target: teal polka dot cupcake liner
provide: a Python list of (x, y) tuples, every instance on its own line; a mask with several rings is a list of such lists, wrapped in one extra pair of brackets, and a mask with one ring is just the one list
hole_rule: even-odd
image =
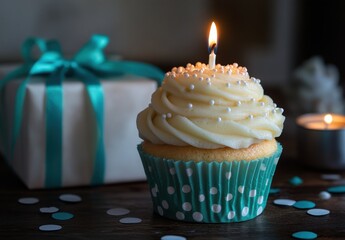
[(282, 146), (278, 143), (277, 151), (271, 156), (250, 161), (216, 162), (207, 162), (181, 161), (155, 157), (143, 151), (141, 145), (138, 145), (138, 150), (141, 157), (147, 178), (152, 199), (154, 212), (162, 216), (172, 219), (190, 222), (217, 223), (225, 223), (246, 221), (254, 218), (262, 213), (266, 205), (273, 176), (280, 156), (282, 151)]

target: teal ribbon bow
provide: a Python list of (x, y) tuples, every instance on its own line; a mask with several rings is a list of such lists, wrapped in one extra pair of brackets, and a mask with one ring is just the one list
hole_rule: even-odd
[[(45, 106), (46, 116), (46, 157), (45, 186), (49, 188), (60, 187), (62, 183), (62, 133), (63, 125), (62, 121), (63, 111), (63, 92), (62, 83), (66, 78), (71, 77), (78, 79), (85, 84), (88, 96), (91, 103), (96, 121), (97, 138), (94, 153), (94, 162), (93, 175), (90, 181), (92, 185), (100, 184), (104, 182), (105, 169), (105, 154), (103, 134), (104, 128), (104, 94), (100, 79), (112, 76), (117, 76), (125, 74), (132, 74), (147, 77), (156, 80), (159, 86), (163, 77), (163, 72), (154, 66), (144, 63), (129, 61), (111, 61), (107, 60), (103, 50), (107, 45), (109, 41), (108, 36), (98, 35), (94, 35), (77, 53), (72, 60), (63, 59), (59, 43), (54, 40), (48, 41), (38, 38), (32, 38), (28, 39), (23, 43), (22, 50), (22, 55), (25, 63), (20, 67), (11, 72), (0, 81), (1, 106), (0, 111), (0, 133), (2, 135), (6, 158), (10, 161), (13, 157), (16, 144), (19, 137), (20, 131), (22, 125), (24, 104), (26, 93), (26, 88), (33, 76), (42, 75), (46, 79), (45, 83), (46, 87), (46, 102)], [(7, 83), (16, 79), (26, 77), (21, 81), (16, 93), (13, 119), (15, 119), (9, 137), (6, 130), (6, 110), (4, 89)], [(37, 61), (33, 58), (32, 51), (35, 46), (39, 48), (41, 55)]]

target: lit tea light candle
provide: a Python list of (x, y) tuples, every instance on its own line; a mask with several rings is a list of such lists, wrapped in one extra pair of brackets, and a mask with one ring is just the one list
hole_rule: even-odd
[(216, 26), (214, 22), (212, 22), (209, 35), (208, 43), (210, 51), (209, 58), (209, 67), (210, 69), (214, 69), (215, 67), (216, 55), (215, 53), (217, 45), (217, 31)]
[(298, 148), (299, 160), (306, 165), (322, 169), (336, 170), (345, 169), (345, 116), (336, 114), (306, 114), (297, 118), (298, 132)]

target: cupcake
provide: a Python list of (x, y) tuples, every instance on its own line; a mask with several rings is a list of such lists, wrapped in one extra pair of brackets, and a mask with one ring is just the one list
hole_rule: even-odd
[(273, 176), (283, 147), (274, 139), (282, 133), (284, 118), (282, 108), (278, 108), (271, 98), (265, 95), (259, 79), (250, 78), (246, 68), (235, 64), (223, 66), (219, 64), (213, 69), (202, 63), (196, 63), (195, 65), (189, 64), (185, 67), (174, 68), (166, 74), (161, 87), (152, 94), (151, 104), (137, 115), (137, 125), (140, 137), (143, 141), (138, 147), (147, 178), (155, 212), (160, 215), (172, 219), (191, 222), (220, 223), (238, 222), (249, 220), (261, 214), (265, 208)]

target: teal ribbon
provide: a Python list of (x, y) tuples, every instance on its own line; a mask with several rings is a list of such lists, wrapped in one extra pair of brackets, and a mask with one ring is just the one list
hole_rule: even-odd
[[(93, 111), (96, 122), (96, 127), (97, 137), (94, 151), (94, 165), (92, 178), (90, 180), (90, 184), (94, 185), (103, 183), (105, 172), (105, 160), (104, 139), (103, 135), (104, 129), (104, 94), (100, 78), (112, 77), (127, 74), (137, 75), (147, 77), (156, 80), (159, 86), (163, 77), (163, 72), (159, 69), (152, 65), (138, 62), (126, 61), (108, 61), (103, 51), (109, 41), (108, 37), (101, 35), (94, 35), (77, 53), (72, 60), (64, 59), (61, 53), (59, 42), (53, 41), (48, 41), (38, 38), (31, 38), (25, 41), (22, 47), (22, 55), (24, 60), (24, 64), (7, 75), (0, 82), (1, 105), (0, 112), (0, 133), (4, 144), (6, 158), (10, 161), (13, 157), (16, 144), (19, 137), (23, 119), (23, 112), (26, 93), (26, 88), (33, 76), (41, 75), (46, 79), (45, 83), (46, 87), (46, 103), (45, 107), (46, 113), (46, 161), (45, 186), (49, 188), (56, 187), (60, 187), (62, 183), (62, 158), (63, 146), (62, 142), (63, 118), (63, 92), (62, 83), (66, 78), (71, 77), (78, 79), (85, 84), (87, 92)], [(21, 81), (16, 93), (13, 119), (15, 120), (9, 137), (6, 130), (6, 108), (4, 94), (6, 84), (13, 80), (24, 77), (25, 79)], [(36, 62), (31, 52), (35, 46), (40, 50), (41, 54)]]

